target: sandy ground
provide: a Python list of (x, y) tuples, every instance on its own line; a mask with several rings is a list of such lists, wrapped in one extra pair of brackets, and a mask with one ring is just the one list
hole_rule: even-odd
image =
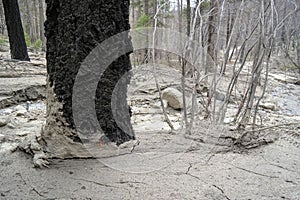
[[(78, 160), (53, 160), (49, 169), (37, 169), (32, 167), (31, 157), (21, 152), (12, 153), (8, 152), (2, 152), (0, 162), (1, 169), (0, 174), (0, 199), (7, 199), (299, 199), (300, 195), (300, 150), (287, 141), (279, 139), (275, 143), (262, 148), (243, 153), (234, 153), (216, 154), (208, 160), (200, 150), (178, 155), (173, 154), (175, 162), (158, 170), (147, 173), (134, 173), (113, 169), (96, 159)], [(122, 169), (124, 164), (121, 159), (116, 161), (115, 165)], [(140, 165), (134, 159), (130, 159), (131, 165)]]

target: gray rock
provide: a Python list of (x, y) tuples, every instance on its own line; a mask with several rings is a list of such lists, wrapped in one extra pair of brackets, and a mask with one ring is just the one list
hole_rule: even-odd
[(6, 126), (9, 122), (10, 121), (8, 117), (4, 116), (0, 116), (0, 127)]
[(178, 90), (174, 88), (168, 88), (164, 90), (162, 94), (162, 99), (166, 100), (167, 101), (169, 106), (175, 109), (182, 109), (183, 107), (183, 97), (182, 93)]
[(216, 99), (220, 101), (224, 101), (225, 99), (225, 94), (222, 93), (218, 91), (216, 91), (215, 96)]

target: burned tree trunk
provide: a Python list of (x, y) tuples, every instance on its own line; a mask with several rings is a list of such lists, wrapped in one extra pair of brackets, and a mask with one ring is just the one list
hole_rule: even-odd
[(6, 22), (8, 33), (12, 59), (15, 59), (24, 61), (28, 61), (30, 60), (28, 54), (26, 45), (24, 35), (21, 19), (19, 9), (18, 1), (16, 0), (2, 0), (3, 4), (5, 15)]
[[(45, 142), (46, 151), (50, 152), (50, 156), (62, 158), (74, 157), (86, 157), (90, 155), (82, 147), (82, 140), (78, 136), (78, 131), (74, 122), (72, 107), (72, 96), (75, 80), (81, 65), (85, 59), (95, 47), (110, 37), (122, 32), (130, 29), (129, 22), (129, 0), (92, 1), (72, 0), (67, 1), (57, 0), (46, 0), (47, 8), (46, 14), (47, 18), (45, 25), (45, 33), (47, 40), (47, 52), (46, 56), (47, 60), (48, 81), (47, 92), (47, 118), (42, 137)], [(98, 84), (95, 99), (95, 106), (97, 119), (107, 139), (119, 145), (134, 138), (130, 120), (129, 111), (127, 103), (127, 87), (129, 79), (118, 89), (118, 96), (119, 108), (127, 111), (128, 115), (124, 116), (124, 123), (129, 124), (131, 135), (121, 129), (114, 118), (111, 102), (114, 89), (121, 77), (131, 69), (129, 54), (125, 54), (115, 60), (110, 65), (103, 74)]]

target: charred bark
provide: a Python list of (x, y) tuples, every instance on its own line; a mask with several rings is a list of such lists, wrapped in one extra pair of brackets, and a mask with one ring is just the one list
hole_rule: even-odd
[(24, 33), (21, 20), (19, 9), (18, 1), (16, 0), (2, 0), (3, 4), (6, 22), (8, 33), (12, 59), (15, 59), (25, 61), (30, 61), (28, 54), (24, 36)]
[[(78, 145), (82, 142), (77, 134), (72, 112), (72, 95), (75, 79), (82, 62), (97, 45), (112, 36), (119, 33), (130, 29), (129, 22), (129, 0), (92, 1), (72, 0), (67, 1), (57, 0), (46, 0), (47, 8), (47, 19), (45, 23), (45, 33), (47, 40), (47, 51), (48, 91), (47, 120), (43, 137), (48, 144), (48, 151), (55, 150), (55, 145), (63, 145), (58, 141), (54, 141), (53, 135), (55, 134), (58, 140), (62, 138), (70, 141), (70, 146)], [(129, 54), (120, 57), (111, 64), (101, 77), (96, 93), (95, 102), (96, 112), (98, 121), (107, 138), (111, 141), (119, 145), (134, 138), (133, 131), (131, 126), (129, 113), (123, 119), (127, 125), (129, 123), (132, 134), (127, 134), (119, 127), (113, 116), (111, 105), (111, 100), (114, 88), (122, 76), (131, 69)], [(120, 102), (119, 108), (129, 111), (127, 103), (127, 86), (131, 80), (127, 79), (118, 90), (118, 102)], [(67, 153), (63, 150), (57, 153), (63, 155), (62, 157), (68, 157), (73, 156), (69, 149)], [(49, 150), (51, 143), (53, 147)], [(72, 152), (77, 156), (82, 156)]]

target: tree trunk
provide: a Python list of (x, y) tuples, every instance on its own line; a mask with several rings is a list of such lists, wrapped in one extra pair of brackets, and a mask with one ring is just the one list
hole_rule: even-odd
[(135, 22), (135, 6), (132, 5), (134, 3), (135, 3), (134, 0), (132, 0), (132, 4), (131, 4), (132, 6), (131, 7), (132, 12), (130, 13), (132, 13), (131, 15), (132, 19), (131, 17), (132, 21), (129, 23), (134, 24)]
[(23, 20), (27, 22), (25, 24), (24, 22), (25, 31), (29, 36), (32, 43), (34, 35), (33, 31), (34, 33), (33, 19), (31, 13), (29, 4), (31, 3), (30, 1), (26, 0), (25, 0), (25, 4), (26, 14), (26, 20)]
[[(47, 93), (47, 118), (42, 137), (46, 143), (45, 147), (46, 152), (50, 152), (48, 156), (53, 157), (65, 158), (72, 157), (88, 157), (90, 154), (83, 148), (82, 143), (84, 141), (79, 138), (77, 127), (74, 120), (72, 106), (78, 102), (72, 102), (73, 91), (76, 77), (83, 61), (97, 45), (114, 35), (130, 29), (129, 22), (129, 0), (92, 1), (72, 0), (67, 1), (57, 0), (46, 0), (47, 9), (46, 13), (48, 19), (45, 23), (45, 33), (47, 40), (47, 70), (48, 74)], [(122, 112), (126, 111), (129, 115), (124, 115), (122, 123), (126, 123), (130, 130), (130, 135), (121, 129), (114, 118), (111, 104), (113, 91), (120, 78), (131, 69), (129, 54), (121, 56), (112, 63), (103, 74), (97, 87), (95, 99), (95, 108), (97, 120), (107, 139), (119, 145), (134, 138), (132, 127), (130, 121), (129, 108), (127, 104), (127, 87), (129, 79), (119, 85), (118, 92), (118, 107)], [(82, 92), (89, 92), (89, 88)], [(86, 81), (91, 81), (87, 76)], [(101, 57), (100, 60), (106, 60)]]
[[(149, 0), (144, 0), (144, 12), (147, 17), (149, 17)], [(148, 48), (146, 48), (144, 54), (144, 59), (143, 63), (148, 63), (150, 59), (150, 54), (148, 50)], [(149, 43), (149, 39), (147, 35), (146, 37), (146, 44), (148, 44)], [(149, 26), (149, 24), (146, 25)]]
[(3, 34), (4, 34), (5, 26), (5, 21), (4, 16), (3, 5), (4, 4), (0, 3), (0, 33)]
[(187, 36), (190, 36), (190, 31), (191, 17), (191, 4), (190, 0), (187, 0), (187, 13), (186, 11), (187, 17)]
[(44, 17), (44, 9), (43, 0), (39, 0), (39, 18), (40, 26), (39, 35), (42, 42), (43, 46), (45, 45), (44, 27), (45, 18)]
[(38, 13), (38, 9), (36, 1), (38, 0), (33, 0), (33, 5), (34, 21), (34, 28), (33, 41), (35, 42), (39, 37), (38, 38), (39, 32), (39, 28), (38, 17), (39, 19)]
[(297, 62), (299, 69), (299, 75), (300, 73), (300, 37), (298, 37), (297, 46)]
[(8, 33), (12, 59), (15, 59), (25, 61), (30, 61), (28, 54), (24, 36), (24, 32), (23, 29), (19, 10), (18, 1), (16, 0), (2, 0), (3, 4), (5, 15), (6, 22)]
[(137, 15), (137, 19), (138, 21), (140, 17), (142, 12), (142, 5), (141, 0), (138, 0), (138, 8)]
[(217, 21), (218, 7), (217, 0), (211, 0), (210, 3), (210, 11), (211, 11), (210, 15), (208, 19), (208, 39), (207, 41), (208, 45), (207, 54), (208, 58), (207, 59), (207, 63), (205, 73), (206, 74), (210, 71), (212, 71), (212, 69), (211, 69), (216, 61), (215, 58), (215, 53), (216, 33)]
[(153, 0), (153, 27), (155, 27), (155, 23), (154, 16), (156, 15), (157, 11), (157, 0)]
[(149, 0), (144, 0), (144, 12), (148, 17), (149, 13)]

